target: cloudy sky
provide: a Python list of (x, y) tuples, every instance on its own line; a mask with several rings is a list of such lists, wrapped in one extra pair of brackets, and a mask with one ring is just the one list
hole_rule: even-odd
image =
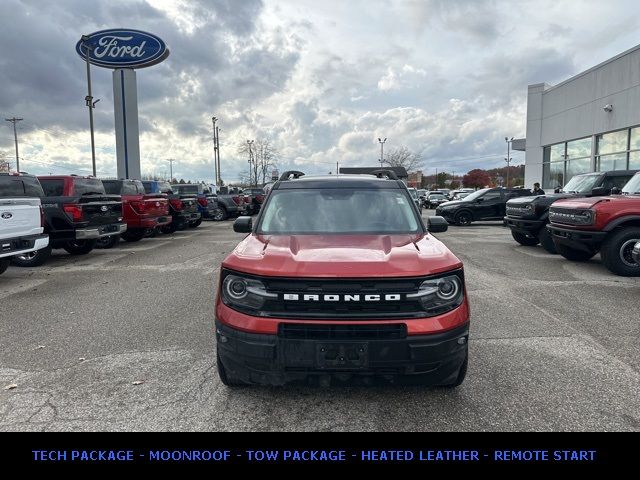
[[(174, 177), (196, 180), (213, 180), (211, 116), (219, 117), (223, 180), (234, 181), (248, 168), (247, 160), (237, 153), (238, 145), (248, 139), (269, 138), (280, 152), (279, 169), (294, 167), (319, 174), (334, 170), (336, 160), (343, 166), (373, 165), (379, 157), (378, 137), (388, 137), (385, 151), (403, 146), (422, 153), (426, 172), (445, 171), (462, 173), (476, 167), (504, 166), (505, 136), (525, 136), (527, 84), (543, 82), (555, 84), (640, 43), (640, 8), (636, 1), (554, 0), (323, 0), (55, 0), (0, 0), (0, 117), (24, 117), (18, 126), (22, 170), (34, 173), (91, 173), (85, 67), (73, 48), (81, 35), (102, 29), (122, 27), (146, 30), (163, 38), (172, 52), (162, 64), (137, 71), (142, 173), (168, 174), (168, 158), (175, 158)], [(94, 97), (102, 99), (94, 112), (99, 176), (116, 175), (113, 101), (111, 70), (92, 67)], [(0, 130), (0, 154), (14, 160), (12, 124), (3, 121)], [(515, 152), (516, 164), (524, 161), (523, 154)]]

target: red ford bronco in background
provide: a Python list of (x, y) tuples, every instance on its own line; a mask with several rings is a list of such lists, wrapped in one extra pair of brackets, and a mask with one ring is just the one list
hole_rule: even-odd
[(603, 264), (613, 273), (623, 276), (640, 276), (640, 264), (634, 254), (634, 247), (640, 240), (640, 173), (636, 173), (622, 189), (622, 195), (560, 200), (551, 205), (549, 216), (550, 222), (548, 229), (559, 253), (567, 259), (575, 261), (586, 261), (593, 257), (596, 253), (600, 252)]
[(364, 379), (366, 384), (377, 378), (406, 380), (410, 383), (450, 386), (460, 385), (466, 376), (468, 358), (469, 310), (465, 287), (462, 262), (429, 232), (446, 232), (447, 222), (438, 216), (429, 218), (426, 229), (408, 189), (390, 170), (379, 170), (373, 175), (353, 175), (306, 177), (300, 172), (286, 172), (273, 186), (255, 223), (251, 217), (240, 217), (235, 222), (233, 230), (249, 234), (222, 263), (216, 306), (217, 365), (221, 380), (225, 385), (258, 384), (277, 385), (311, 378), (326, 386), (333, 380)]

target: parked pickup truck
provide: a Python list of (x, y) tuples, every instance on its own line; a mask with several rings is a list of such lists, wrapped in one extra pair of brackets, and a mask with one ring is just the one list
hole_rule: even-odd
[[(194, 195), (197, 199), (198, 210), (203, 219), (219, 220), (222, 215), (222, 210), (219, 208), (217, 199), (215, 194), (213, 194), (207, 185), (199, 184), (180, 184), (171, 186), (175, 192), (182, 195)], [(201, 220), (190, 223), (189, 227), (196, 227), (201, 224)]]
[(28, 267), (42, 265), (50, 256), (52, 248), (62, 248), (72, 255), (88, 254), (95, 246), (97, 239), (108, 236), (119, 235), (126, 231), (127, 225), (123, 222), (122, 203), (120, 195), (107, 195), (100, 180), (93, 177), (71, 176), (42, 176), (38, 177), (44, 191), (44, 196), (41, 200), (45, 218), (44, 233), (49, 234), (50, 247), (27, 254), (22, 254), (12, 258), (15, 265)]
[(42, 187), (34, 175), (0, 173), (0, 274), (4, 273), (8, 267), (12, 258), (16, 255), (24, 255), (47, 248), (49, 244), (48, 235), (43, 234), (44, 222), (40, 197), (43, 196)]
[(173, 187), (176, 186), (164, 181), (142, 181), (146, 193), (162, 193), (167, 195), (169, 202), (169, 212), (172, 218), (172, 222), (160, 228), (163, 233), (173, 233), (177, 230), (183, 230), (188, 227), (191, 222), (196, 222), (201, 219), (201, 215), (198, 211), (197, 200), (195, 196), (187, 194), (184, 195), (174, 192)]
[(247, 210), (243, 194), (233, 187), (230, 191), (229, 187), (224, 186), (219, 188), (218, 192), (216, 196), (219, 206), (222, 210), (222, 218), (219, 220), (224, 220), (230, 217), (234, 217), (246, 214)]
[(640, 173), (638, 173), (623, 187), (621, 195), (575, 199), (566, 199), (555, 202), (550, 208), (548, 229), (559, 253), (565, 258), (575, 261), (586, 261), (599, 252), (603, 263), (611, 272), (621, 276), (640, 276), (640, 264), (634, 254), (635, 245), (640, 241)]
[[(102, 180), (106, 193), (121, 196), (123, 204), (123, 217), (128, 229), (120, 236), (124, 241), (135, 242), (141, 240), (149, 229), (155, 229), (168, 225), (173, 221), (169, 211), (169, 201), (166, 195), (161, 193), (145, 193), (145, 188), (140, 180), (121, 180)], [(118, 236), (108, 237), (107, 242), (117, 243)], [(113, 245), (105, 244), (102, 248), (108, 248)]]

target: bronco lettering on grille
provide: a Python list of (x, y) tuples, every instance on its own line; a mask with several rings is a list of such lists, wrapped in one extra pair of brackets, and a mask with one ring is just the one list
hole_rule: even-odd
[(322, 301), (329, 302), (359, 302), (400, 301), (401, 299), (401, 294), (387, 294), (383, 295), (379, 294), (368, 294), (364, 295), (356, 294), (322, 294), (299, 294), (285, 293), (283, 296), (283, 300), (288, 301), (307, 301), (318, 302)]

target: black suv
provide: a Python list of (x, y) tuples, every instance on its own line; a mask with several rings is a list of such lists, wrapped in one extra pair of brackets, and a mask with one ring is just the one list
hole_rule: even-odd
[(559, 193), (513, 199), (507, 202), (505, 222), (511, 230), (514, 240), (524, 246), (533, 246), (539, 243), (548, 253), (557, 254), (556, 248), (552, 238), (546, 226), (549, 222), (549, 207), (557, 200), (565, 198), (600, 196), (605, 196), (622, 189), (627, 182), (634, 176), (637, 170), (619, 170), (613, 171), (588, 173), (574, 176)]
[(461, 200), (447, 202), (437, 207), (435, 215), (444, 217), (449, 222), (461, 226), (465, 226), (470, 225), (473, 221), (486, 220), (503, 220), (505, 213), (507, 201), (519, 197), (531, 195), (531, 190), (525, 189), (485, 188), (474, 192)]

